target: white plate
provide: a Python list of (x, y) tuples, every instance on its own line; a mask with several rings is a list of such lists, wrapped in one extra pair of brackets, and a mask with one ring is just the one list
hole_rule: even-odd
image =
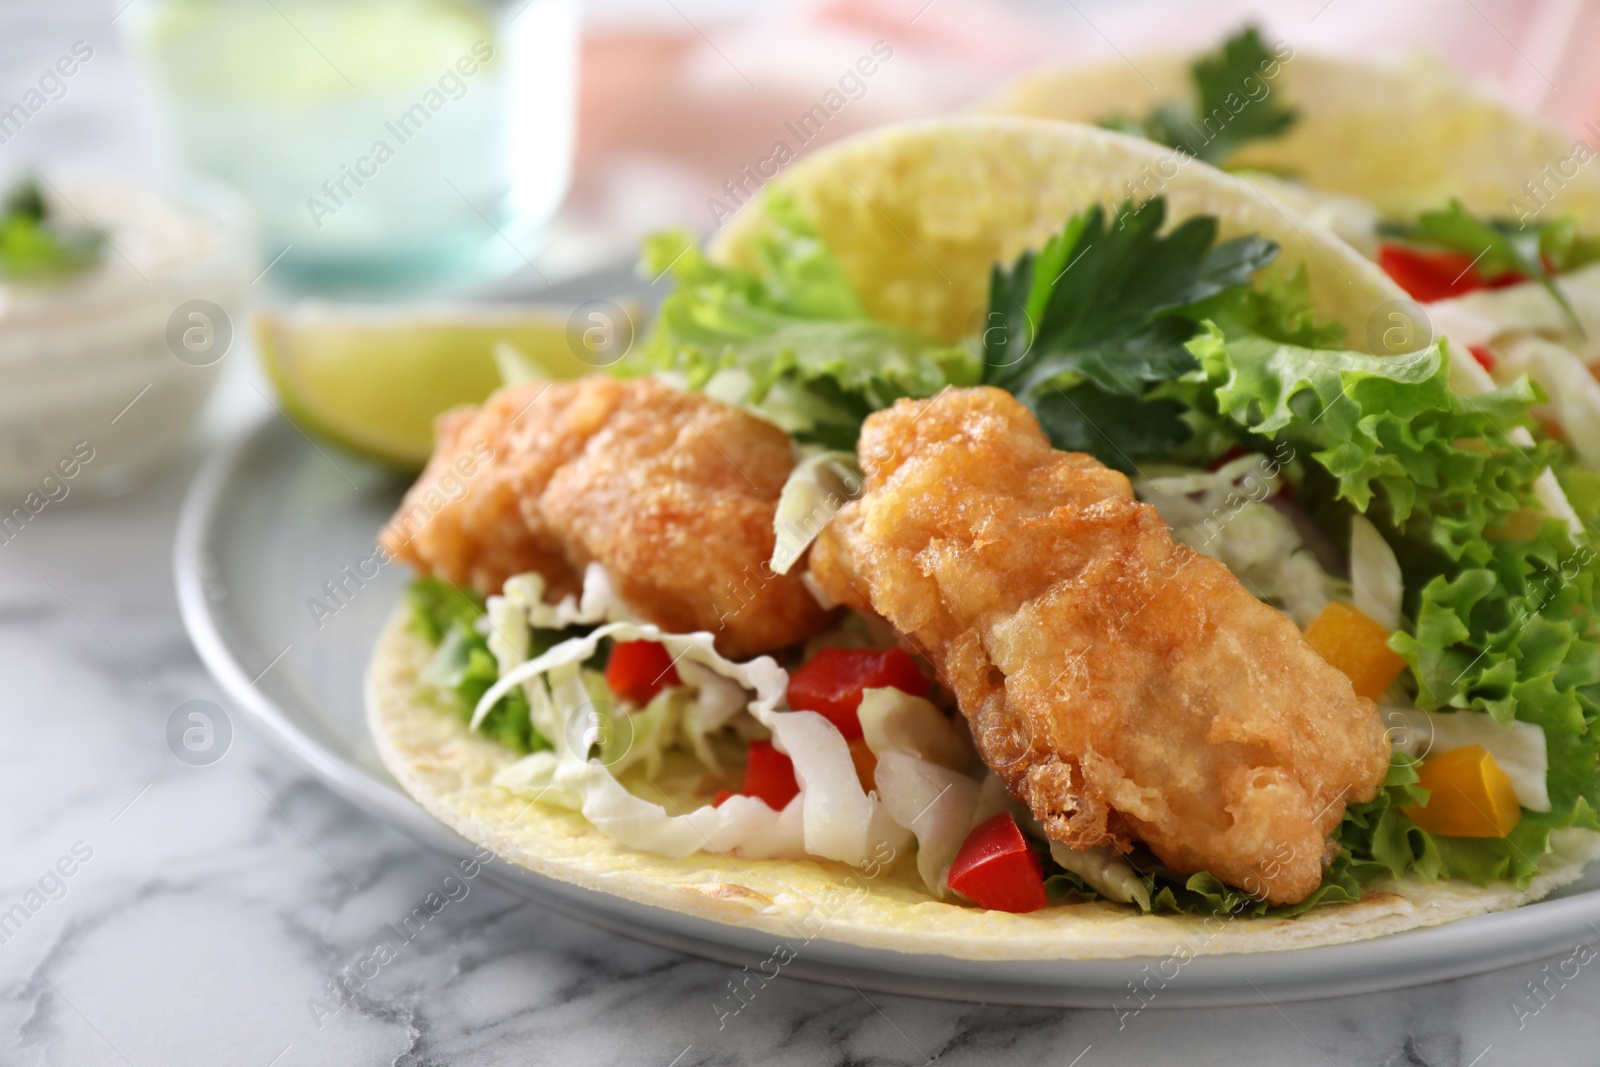
[[(316, 445), (275, 416), (255, 426), (201, 470), (185, 501), (174, 559), (184, 623), (203, 660), (227, 692), (283, 748), (349, 801), (443, 851), (466, 855), (470, 844), (424, 813), (384, 771), (366, 731), (361, 684), (373, 641), (408, 577), (394, 566), (365, 581), (345, 577), (373, 554), (375, 534), (401, 497), (406, 480), (325, 445)], [(1150, 1007), (1245, 1004), (1370, 992), (1462, 976), (1539, 958), (1591, 939), (1600, 918), (1600, 871), (1546, 900), (1518, 909), (1354, 944), (1281, 952), (1191, 958)], [(1137, 1005), (1129, 988), (1158, 960), (979, 962), (861, 948), (817, 937), (786, 968), (793, 975), (860, 988), (965, 1000), (1037, 1005), (1112, 1007)], [(770, 935), (622, 900), (498, 863), (486, 869), (497, 883), (564, 914), (658, 944), (740, 965), (755, 966), (774, 951)], [(569, 299), (620, 295), (614, 275), (576, 284)], [(311, 608), (314, 597), (337, 610), (319, 623)], [(343, 604), (328, 596), (326, 582), (344, 583)]]

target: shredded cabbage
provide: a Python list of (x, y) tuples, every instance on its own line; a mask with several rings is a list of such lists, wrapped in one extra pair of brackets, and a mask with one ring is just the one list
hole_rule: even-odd
[(1143, 912), (1150, 912), (1152, 907), (1150, 891), (1145, 882), (1129, 863), (1113, 849), (1102, 846), (1079, 850), (1071, 848), (1060, 842), (1052, 840), (1049, 844), (1051, 858), (1064, 869), (1073, 873), (1102, 896), (1117, 903), (1137, 904)]
[(1173, 528), (1174, 539), (1224, 563), (1257, 598), (1279, 606), (1303, 628), (1344, 591), (1341, 583), (1323, 571), (1289, 518), (1265, 502), (1280, 490), (1279, 464), (1262, 455), (1245, 455), (1213, 471), (1192, 471), (1138, 480), (1134, 485), (1138, 497), (1155, 508)]
[(1547, 782), (1548, 756), (1544, 729), (1532, 723), (1517, 720), (1502, 724), (1486, 713), (1477, 711), (1433, 712), (1407, 708), (1384, 708), (1384, 717), (1389, 724), (1395, 750), (1418, 759), (1472, 745), (1479, 745), (1488, 751), (1511, 780), (1520, 806), (1534, 812), (1550, 812), (1552, 808)]
[(896, 823), (915, 834), (918, 846), (917, 869), (927, 889), (941, 898), (947, 893), (949, 868), (967, 836), (971, 815), (978, 801), (979, 784), (966, 775), (901, 751), (889, 750), (877, 755), (875, 782), (887, 811)]
[(1392, 633), (1400, 629), (1403, 598), (1403, 578), (1399, 562), (1393, 550), (1374, 525), (1361, 514), (1352, 515), (1351, 530), (1350, 563), (1353, 606)]
[[(558, 761), (549, 781), (579, 797), (583, 816), (614, 840), (644, 850), (679, 858), (703, 850), (755, 858), (795, 858), (810, 855), (862, 866), (883, 844), (897, 851), (907, 845), (912, 835), (896, 825), (876, 796), (861, 789), (845, 740), (827, 720), (813, 712), (777, 711), (787, 687), (787, 674), (769, 656), (738, 664), (716, 653), (711, 633), (668, 634), (653, 625), (621, 621), (604, 624), (585, 636), (571, 639), (504, 674), (482, 699), (474, 713), (474, 726), (503, 693), (526, 683), (536, 722), (545, 715), (556, 725), (550, 734)], [(747, 704), (748, 712), (772, 733), (775, 746), (792, 758), (801, 793), (780, 814), (752, 797), (734, 796), (718, 807), (707, 805), (685, 813), (634, 796), (618, 780), (615, 767), (629, 758), (633, 742), (615, 740), (632, 730), (636, 717), (610, 710), (603, 695), (589, 691), (581, 665), (607, 640), (650, 640), (662, 643), (682, 670), (694, 671), (693, 663), (756, 694)], [(662, 709), (674, 706), (665, 698)]]
[(822, 530), (830, 523), (844, 503), (858, 495), (863, 487), (863, 477), (853, 452), (817, 450), (800, 461), (791, 473), (782, 490), (774, 517), (775, 541), (770, 566), (777, 574), (787, 574)]
[(961, 733), (939, 709), (929, 701), (892, 687), (864, 689), (858, 712), (864, 738), (874, 754), (890, 751), (900, 751), (957, 771), (964, 771), (973, 764), (973, 750)]
[(946, 894), (949, 868), (969, 832), (979, 800), (979, 784), (962, 771), (971, 764), (972, 752), (958, 731), (934, 704), (894, 688), (865, 689), (859, 711), (865, 740), (876, 758), (875, 785), (891, 818), (915, 835), (918, 843), (917, 869), (928, 889), (940, 898)]
[(1544, 410), (1554, 417), (1579, 460), (1591, 468), (1600, 468), (1600, 380), (1565, 346), (1537, 337), (1521, 337), (1496, 347), (1494, 375), (1497, 381), (1512, 381), (1524, 374), (1540, 385), (1550, 399)]
[(1588, 337), (1580, 340), (1571, 329), (1571, 320), (1542, 284), (1532, 281), (1497, 289), (1485, 289), (1428, 305), (1427, 312), (1437, 328), (1462, 346), (1484, 344), (1509, 334), (1535, 334), (1573, 345), (1584, 363), (1600, 355), (1600, 263), (1559, 275), (1552, 280), (1561, 290)]

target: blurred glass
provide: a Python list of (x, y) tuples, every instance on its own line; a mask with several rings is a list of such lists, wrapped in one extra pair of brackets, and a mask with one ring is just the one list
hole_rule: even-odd
[(151, 71), (183, 164), (221, 178), (247, 193), (260, 215), (264, 263), (276, 259), (274, 283), (294, 288), (368, 291), (410, 289), (501, 274), (523, 265), (535, 249), (539, 231), (563, 199), (570, 177), (576, 88), (577, 12), (575, 0), (155, 0), (135, 6), (134, 47)]

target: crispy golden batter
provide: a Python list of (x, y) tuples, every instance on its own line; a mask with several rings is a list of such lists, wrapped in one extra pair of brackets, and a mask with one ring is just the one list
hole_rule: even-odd
[(925, 651), (954, 691), (983, 758), (1057, 839), (1076, 847), (1143, 841), (1166, 866), (1183, 873), (1205, 870), (1276, 905), (1302, 900), (1320, 881), (1329, 838), (1347, 803), (1371, 799), (1386, 772), (1389, 745), (1372, 701), (1356, 697), (1348, 680), (1317, 654), (1285, 616), (1251, 596), (1222, 564), (1176, 543), (1154, 509), (1135, 502), (1128, 479), (1084, 455), (1054, 451), (1031, 414), (1006, 392), (987, 388), (948, 392), (928, 402), (903, 401), (868, 419), (859, 446), (868, 484), (862, 499), (847, 505), (812, 550), (811, 573), (838, 601), (878, 611)]
[(794, 462), (791, 441), (781, 430), (732, 406), (644, 379), (622, 382), (598, 376), (575, 382), (531, 384), (499, 391), (480, 408), (461, 408), (439, 419), (436, 453), (381, 537), (389, 553), (431, 573), (490, 594), (511, 575), (535, 569), (551, 581), (554, 595), (577, 589), (582, 568), (594, 560), (604, 566), (618, 593), (643, 616), (670, 631), (712, 630), (723, 654), (739, 658), (790, 645), (822, 627), (828, 618), (795, 575), (775, 576), (767, 566), (774, 544), (773, 520), (777, 499)]

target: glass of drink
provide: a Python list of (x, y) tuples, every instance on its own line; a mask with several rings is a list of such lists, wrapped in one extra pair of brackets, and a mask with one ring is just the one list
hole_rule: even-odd
[(153, 76), (174, 144), (185, 165), (228, 181), (252, 199), (260, 219), (264, 261), (290, 288), (355, 291), (412, 290), (500, 274), (524, 265), (534, 253), (540, 229), (561, 202), (569, 183), (574, 123), (578, 15), (573, 0), (145, 0), (129, 9), (133, 41)]

